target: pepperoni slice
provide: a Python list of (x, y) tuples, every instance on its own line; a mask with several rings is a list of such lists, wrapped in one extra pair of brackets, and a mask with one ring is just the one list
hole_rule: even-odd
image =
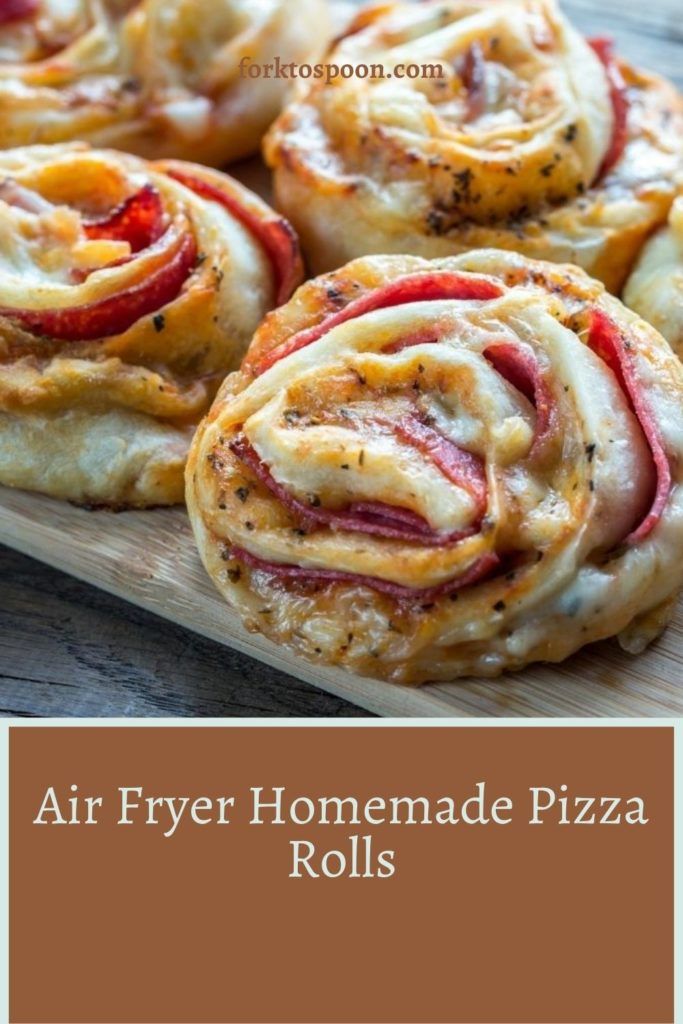
[(38, 9), (40, 0), (0, 0), (0, 26), (6, 24), (32, 17)]
[(609, 366), (629, 400), (651, 450), (656, 473), (656, 479), (652, 504), (647, 514), (637, 527), (625, 539), (625, 544), (632, 545), (645, 539), (652, 531), (660, 520), (672, 489), (672, 475), (661, 432), (650, 407), (639, 385), (633, 358), (627, 347), (627, 341), (617, 326), (603, 310), (596, 308), (592, 310), (588, 341), (589, 347)]
[(508, 342), (497, 342), (488, 346), (484, 351), (484, 355), (498, 373), (523, 394), (536, 407), (536, 426), (533, 450), (537, 451), (554, 431), (556, 422), (556, 409), (551, 390), (536, 358), (531, 350)]
[(486, 65), (482, 48), (478, 42), (473, 42), (464, 55), (460, 74), (467, 94), (467, 121), (474, 121), (485, 113), (487, 103), (486, 86)]
[(414, 415), (408, 415), (397, 422), (394, 427), (395, 433), (400, 439), (414, 447), (431, 460), (444, 476), (458, 487), (467, 491), (475, 501), (477, 519), (481, 520), (486, 510), (487, 502), (487, 484), (484, 466), (481, 459), (475, 455), (463, 449)]
[(242, 548), (233, 547), (230, 552), (231, 556), (250, 568), (267, 574), (277, 579), (288, 580), (297, 580), (308, 583), (343, 583), (364, 586), (400, 601), (429, 603), (480, 581), (491, 574), (500, 563), (499, 557), (493, 552), (486, 553), (476, 560), (462, 576), (433, 587), (417, 589), (394, 583), (383, 579), (335, 570), (315, 569), (280, 563), (269, 562), (261, 559)]
[(390, 354), (397, 354), (408, 348), (424, 344), (435, 344), (440, 342), (442, 330), (437, 326), (427, 326), (414, 331), (385, 346), (382, 350), (383, 353)]
[(605, 69), (614, 116), (614, 124), (610, 143), (597, 176), (597, 181), (601, 180), (616, 164), (623, 154), (628, 138), (628, 126), (629, 102), (627, 88), (617, 61), (613, 54), (613, 41), (607, 38), (595, 38), (587, 41), (603, 64)]
[(97, 339), (122, 333), (143, 316), (157, 310), (174, 299), (194, 266), (196, 259), (196, 245), (192, 235), (186, 232), (179, 239), (174, 252), (166, 263), (138, 284), (100, 301), (77, 307), (58, 308), (39, 310), (0, 308), (0, 315), (17, 321), (31, 333), (56, 339), (76, 341)]
[[(317, 526), (327, 526), (335, 530), (357, 532), (402, 541), (437, 547), (451, 545), (473, 534), (475, 528), (447, 533), (435, 532), (426, 520), (412, 511), (377, 501), (354, 502), (342, 510), (333, 510), (303, 502), (294, 496), (274, 478), (270, 470), (247, 439), (242, 435), (231, 442), (230, 449), (251, 471), (256, 477), (297, 519), (306, 528), (311, 529)], [(486, 507), (486, 482), (480, 461), (431, 429), (420, 424), (416, 417), (407, 417), (394, 427), (396, 435), (428, 454), (434, 463), (453, 482), (475, 494), (477, 502), (476, 515), (480, 521)]]
[(454, 299), (483, 301), (500, 297), (503, 293), (501, 287), (487, 278), (443, 271), (439, 272), (408, 275), (397, 279), (350, 302), (342, 309), (324, 318), (320, 323), (296, 333), (262, 358), (255, 367), (256, 374), (260, 375), (280, 360), (312, 344), (338, 325), (380, 308), (387, 308), (416, 302)]
[(245, 206), (236, 196), (204, 179), (190, 175), (176, 168), (167, 169), (165, 173), (202, 197), (220, 204), (228, 210), (255, 238), (264, 249), (271, 263), (276, 283), (276, 302), (279, 306), (289, 298), (298, 280), (298, 242), (292, 229), (283, 218), (266, 219)]
[(114, 210), (103, 218), (84, 222), (84, 228), (87, 238), (125, 241), (130, 244), (132, 252), (137, 252), (150, 246), (160, 238), (164, 230), (164, 211), (162, 201), (158, 191), (151, 185), (147, 184), (136, 193), (128, 197)]

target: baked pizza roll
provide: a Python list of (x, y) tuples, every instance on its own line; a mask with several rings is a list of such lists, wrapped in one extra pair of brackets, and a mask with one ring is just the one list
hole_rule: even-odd
[(624, 290), (624, 302), (656, 327), (683, 359), (683, 194), (672, 205), (667, 226), (660, 231), (645, 245), (637, 264)]
[[(217, 166), (256, 152), (267, 127), (281, 108), (288, 82), (263, 69), (276, 58), (282, 63), (307, 61), (329, 40), (326, 0), (67, 0), (0, 0), (0, 148), (84, 139), (98, 146), (115, 147), (149, 158), (182, 157)], [(251, 77), (249, 67), (260, 68), (260, 77)]]
[(150, 163), (136, 157), (74, 145), (18, 149), (0, 153), (0, 483), (35, 490), (81, 503), (121, 507), (175, 503), (183, 500), (183, 468), (193, 428), (204, 414), (226, 372), (236, 366), (265, 311), (286, 300), (303, 276), (297, 242), (288, 224), (257, 197), (226, 175), (191, 164), (171, 161)]
[(362, 13), (327, 59), (345, 71), (331, 81), (319, 80), (278, 118), (267, 137), (265, 155), (275, 173), (276, 201), (300, 233), (304, 250), (316, 271), (334, 269), (352, 258), (369, 253), (409, 253), (434, 258), (489, 246), (519, 251), (531, 257), (578, 264), (617, 294), (644, 239), (665, 219), (674, 194), (673, 177), (680, 167), (683, 112), (680, 98), (671, 84), (615, 60), (605, 39), (588, 43), (568, 22), (552, 0), (429, 0), (419, 4), (385, 3)]
[(228, 377), (196, 436), (187, 467), (188, 506), (202, 559), (217, 586), (248, 626), (316, 661), (342, 665), (364, 674), (407, 683), (472, 675), (489, 676), (536, 660), (559, 661), (586, 643), (619, 633), (628, 649), (640, 650), (662, 627), (683, 579), (683, 440), (678, 422), (683, 392), (683, 369), (663, 339), (580, 270), (489, 250), (430, 262), (416, 257), (366, 257), (306, 284), (259, 328), (240, 371)]

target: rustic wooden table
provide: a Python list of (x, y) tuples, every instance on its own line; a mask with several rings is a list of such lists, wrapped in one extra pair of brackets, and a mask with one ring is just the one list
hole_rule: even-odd
[[(360, 716), (368, 714), (344, 701), (171, 624), (8, 549), (0, 547), (0, 714), (22, 716)], [(623, 56), (672, 78), (683, 89), (683, 24), (681, 0), (568, 0), (562, 6), (585, 33), (613, 35)]]

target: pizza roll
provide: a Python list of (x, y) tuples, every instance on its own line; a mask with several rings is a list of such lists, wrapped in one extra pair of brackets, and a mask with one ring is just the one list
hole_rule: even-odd
[(363, 253), (408, 253), (434, 258), (488, 246), (519, 251), (531, 257), (578, 264), (618, 294), (642, 241), (665, 219), (674, 194), (672, 179), (681, 164), (683, 106), (672, 85), (616, 61), (606, 40), (587, 42), (567, 21), (551, 0), (429, 0), (420, 4), (385, 3), (362, 13), (328, 58), (337, 68), (358, 68), (356, 75), (315, 82), (272, 126), (265, 145), (266, 158), (274, 170), (277, 203), (298, 229), (306, 255), (317, 272), (332, 269)]
[(509, 252), (487, 250), (429, 262), (417, 257), (364, 257), (302, 286), (287, 305), (270, 314), (256, 334), (240, 371), (227, 378), (193, 443), (186, 474), (188, 506), (201, 555), (212, 579), (248, 626), (312, 659), (402, 683), (496, 673), (537, 660), (559, 661), (589, 642), (618, 634), (627, 648), (638, 651), (660, 631), (683, 579), (683, 438), (677, 423), (683, 394), (683, 368), (660, 336), (578, 269), (533, 261)]
[(668, 225), (654, 236), (645, 246), (634, 270), (624, 290), (624, 302), (659, 330), (682, 359), (683, 357), (683, 194), (675, 201), (670, 213)]
[(81, 503), (121, 507), (175, 503), (183, 500), (183, 470), (192, 430), (209, 405), (224, 374), (236, 366), (265, 311), (286, 300), (303, 276), (297, 242), (288, 224), (248, 190), (221, 173), (191, 164), (171, 161), (150, 163), (135, 157), (73, 145), (19, 149), (0, 153), (0, 483), (31, 489)]
[[(0, 148), (85, 139), (96, 146), (116, 147), (148, 158), (179, 157), (219, 166), (257, 151), (264, 132), (281, 108), (288, 82), (272, 73), (267, 76), (263, 66), (277, 58), (281, 63), (306, 61), (328, 42), (329, 32), (326, 0), (109, 0), (0, 0)], [(258, 78), (249, 76), (250, 65), (263, 71)]]

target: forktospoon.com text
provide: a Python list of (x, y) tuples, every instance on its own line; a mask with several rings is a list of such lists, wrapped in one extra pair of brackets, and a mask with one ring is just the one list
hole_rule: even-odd
[(399, 63), (386, 67), (382, 63), (364, 64), (306, 63), (282, 62), (278, 56), (270, 63), (256, 63), (247, 55), (240, 60), (239, 67), (240, 77), (244, 79), (282, 79), (321, 80), (328, 84), (337, 78), (348, 79), (352, 78), (380, 80), (403, 79), (439, 79), (447, 77), (443, 65), (436, 63)]

